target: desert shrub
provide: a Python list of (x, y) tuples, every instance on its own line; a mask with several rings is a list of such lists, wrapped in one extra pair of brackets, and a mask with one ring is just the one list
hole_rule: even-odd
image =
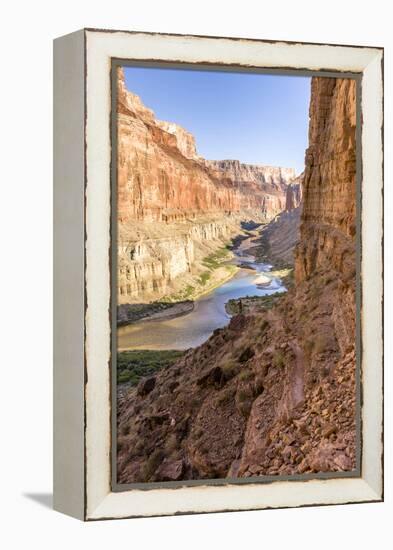
[(223, 405), (233, 400), (235, 393), (235, 388), (227, 388), (219, 392), (217, 402), (219, 405)]
[(226, 382), (227, 381), (231, 379), (237, 374), (239, 369), (239, 365), (233, 360), (229, 360), (221, 364), (221, 369), (223, 373)]
[(118, 384), (126, 382), (133, 386), (137, 386), (141, 378), (153, 375), (157, 371), (168, 367), (175, 363), (185, 352), (177, 350), (133, 350), (129, 351), (119, 352), (117, 356), (117, 380)]
[(242, 416), (246, 418), (247, 417), (249, 416), (252, 406), (252, 400), (250, 399), (246, 399), (246, 400), (239, 402), (238, 403), (238, 407), (237, 405), (238, 410)]
[(243, 388), (239, 388), (237, 392), (237, 399), (239, 403), (245, 402), (249, 400), (251, 396), (250, 397), (250, 393), (247, 389)]
[(210, 272), (206, 271), (207, 272), (203, 272), (199, 278), (199, 282), (201, 285), (205, 285), (210, 278), (211, 274)]
[(278, 368), (280, 368), (284, 367), (285, 363), (285, 357), (283, 353), (280, 350), (276, 352), (273, 358), (273, 365)]
[(264, 309), (270, 309), (282, 299), (285, 295), (285, 293), (284, 293), (277, 292), (272, 294), (259, 297), (258, 298), (258, 304)]
[(133, 375), (132, 371), (128, 369), (124, 369), (124, 370), (118, 373), (118, 375), (117, 380), (119, 384), (127, 382), (136, 383), (137, 378)]
[(254, 378), (254, 374), (253, 371), (247, 369), (243, 369), (240, 373), (239, 376), (239, 380), (244, 381), (248, 381)]
[(224, 261), (229, 258), (229, 246), (227, 245), (225, 246), (214, 253), (210, 255), (205, 258), (204, 259), (202, 263), (206, 267), (210, 269), (215, 269)]

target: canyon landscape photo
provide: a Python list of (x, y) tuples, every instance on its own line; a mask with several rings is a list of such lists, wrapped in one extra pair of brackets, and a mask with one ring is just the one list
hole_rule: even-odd
[(118, 484), (253, 478), (305, 475), (350, 475), (358, 466), (356, 306), (356, 80), (318, 76), (296, 76), (127, 66), (117, 69), (116, 110), (116, 214), (117, 262), (115, 276), (117, 289), (116, 428), (116, 470)]

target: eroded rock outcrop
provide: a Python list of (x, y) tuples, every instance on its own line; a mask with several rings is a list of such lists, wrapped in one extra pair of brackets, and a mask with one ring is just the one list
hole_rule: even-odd
[(189, 479), (345, 471), (355, 469), (355, 404), (356, 400), (355, 363), (355, 82), (347, 79), (313, 78), (310, 111), (309, 147), (307, 151), (300, 238), (295, 263), (297, 284), (270, 309), (262, 304), (249, 313), (234, 316), (226, 328), (217, 330), (205, 344), (187, 352), (174, 366), (157, 373), (153, 391), (141, 398), (134, 389), (119, 401), (118, 469), (120, 482), (153, 481), (168, 479)]
[[(238, 188), (246, 195), (253, 193), (259, 198), (259, 206), (262, 215), (265, 220), (271, 219), (285, 208), (287, 190), (288, 186), (296, 177), (295, 170), (291, 168), (286, 168), (247, 164), (234, 160), (209, 161), (205, 160), (204, 163), (214, 175), (218, 179), (231, 181), (234, 187)], [(243, 203), (246, 208), (252, 207), (246, 203)]]

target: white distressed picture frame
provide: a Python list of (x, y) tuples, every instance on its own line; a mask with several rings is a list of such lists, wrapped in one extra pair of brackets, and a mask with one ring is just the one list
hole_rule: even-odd
[[(54, 481), (54, 508), (82, 520), (87, 520), (286, 507), (380, 501), (383, 497), (383, 328), (382, 324), (383, 274), (382, 254), (383, 218), (383, 50), (379, 48), (276, 42), (271, 41), (107, 31), (85, 29), (58, 39), (54, 45), (55, 233)], [(111, 152), (110, 122), (111, 118), (111, 59), (177, 62), (195, 64), (209, 63), (224, 66), (360, 73), (362, 82), (361, 107), (362, 172), (361, 197), (362, 256), (361, 261), (362, 293), (362, 358), (361, 371), (362, 391), (361, 418), (362, 461), (360, 477), (287, 481), (214, 486), (203, 484), (173, 488), (134, 489), (120, 492), (111, 491), (111, 405), (111, 370), (110, 276)]]

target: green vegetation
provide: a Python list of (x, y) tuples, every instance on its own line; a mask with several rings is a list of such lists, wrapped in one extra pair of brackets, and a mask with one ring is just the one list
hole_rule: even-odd
[(117, 384), (129, 383), (133, 386), (137, 385), (142, 377), (148, 376), (153, 374), (159, 370), (170, 366), (174, 363), (183, 355), (184, 351), (174, 350), (134, 350), (130, 351), (119, 352), (117, 358)]
[[(171, 304), (182, 301), (189, 300), (195, 300), (203, 294), (212, 290), (224, 282), (222, 276), (214, 276), (214, 271), (220, 267), (225, 269), (228, 273), (228, 277), (235, 274), (238, 269), (236, 265), (229, 264), (223, 265), (224, 263), (232, 258), (232, 253), (228, 244), (214, 253), (204, 258), (201, 264), (208, 269), (202, 272), (194, 281), (194, 285), (188, 285), (174, 294), (167, 295), (161, 298), (161, 302), (165, 304)], [(221, 272), (225, 279), (226, 281), (225, 272)]]
[(223, 262), (228, 260), (232, 257), (232, 253), (230, 252), (229, 245), (227, 245), (224, 247), (219, 249), (219, 250), (205, 258), (202, 263), (206, 267), (211, 270), (218, 268)]
[(227, 381), (233, 378), (237, 374), (239, 370), (239, 366), (237, 362), (232, 359), (230, 359), (220, 365), (220, 367), (224, 375), (225, 380)]
[(155, 302), (144, 304), (123, 304), (119, 306), (118, 322), (118, 326), (126, 325), (131, 323), (140, 321), (142, 319), (147, 318), (155, 314), (161, 313), (171, 308), (173, 304), (167, 303), (164, 301)]
[(270, 309), (281, 299), (285, 296), (285, 293), (276, 292), (276, 293), (268, 295), (262, 296), (247, 296), (243, 298), (235, 299), (231, 299), (227, 302), (225, 306), (227, 313), (233, 315), (241, 313), (245, 314), (249, 312), (254, 309), (261, 310), (265, 310)]
[(277, 351), (274, 356), (273, 359), (273, 364), (274, 366), (279, 368), (283, 368), (285, 364), (285, 359), (284, 355), (281, 351)]
[(250, 400), (252, 397), (252, 396), (248, 390), (244, 388), (239, 388), (237, 392), (237, 399), (239, 403), (242, 403), (250, 401)]
[(253, 371), (247, 369), (243, 369), (240, 373), (239, 376), (239, 380), (244, 382), (252, 380), (254, 378), (254, 374)]
[(191, 285), (187, 285), (186, 287), (175, 294), (168, 295), (161, 298), (161, 302), (165, 303), (171, 306), (175, 303), (186, 301), (190, 300), (191, 301), (195, 299), (195, 291), (196, 291), (195, 287)]
[(222, 406), (232, 401), (233, 401), (234, 397), (235, 397), (236, 389), (233, 387), (229, 388), (226, 388), (221, 391), (218, 396), (217, 400), (217, 404)]
[(285, 295), (285, 293), (276, 292), (276, 293), (260, 297), (260, 302), (261, 308), (266, 310), (270, 309), (278, 303)]
[(203, 272), (199, 278), (199, 282), (201, 285), (205, 285), (210, 278), (211, 277), (211, 273), (208, 271), (204, 272)]

